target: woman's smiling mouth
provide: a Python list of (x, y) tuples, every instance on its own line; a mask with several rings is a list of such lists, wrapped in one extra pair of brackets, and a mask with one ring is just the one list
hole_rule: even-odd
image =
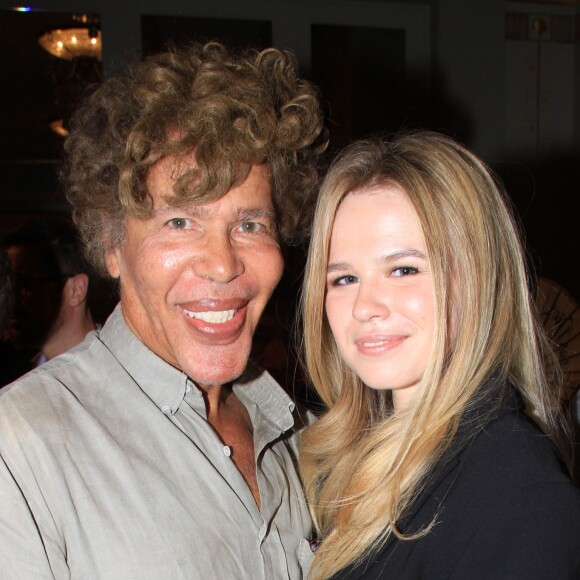
[(358, 350), (363, 354), (368, 354), (372, 355), (381, 354), (390, 351), (399, 346), (409, 337), (405, 335), (388, 335), (390, 336), (378, 337), (362, 337), (354, 341)]

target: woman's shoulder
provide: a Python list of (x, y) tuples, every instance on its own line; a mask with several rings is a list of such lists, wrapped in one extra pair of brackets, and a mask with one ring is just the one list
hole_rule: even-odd
[(445, 469), (430, 485), (413, 515), (407, 532), (416, 532), (433, 523), (431, 530), (422, 538), (415, 541), (396, 542), (377, 560), (386, 567), (389, 563), (390, 571), (384, 578), (406, 578), (429, 577), (437, 580), (473, 577), (498, 578), (522, 578), (537, 580), (576, 578), (580, 571), (580, 490), (574, 487), (554, 445), (529, 418), (519, 411), (507, 411), (471, 432), (471, 436), (449, 460)]
[(492, 526), (497, 527), (501, 522), (505, 529), (517, 530), (546, 539), (550, 535), (563, 538), (566, 529), (574, 532), (573, 543), (580, 551), (580, 491), (573, 483), (556, 447), (547, 435), (542, 432), (530, 418), (520, 411), (510, 411), (492, 421), (480, 430), (460, 454), (456, 481), (451, 487), (457, 486), (457, 502), (475, 504)]
[(515, 488), (519, 490), (536, 482), (545, 484), (550, 481), (564, 482), (573, 487), (565, 466), (558, 450), (549, 437), (521, 410), (509, 410), (495, 418), (477, 430), (460, 455), (460, 461), (465, 469), (471, 468), (480, 471), (484, 471), (488, 476)]
[(455, 533), (462, 528), (462, 540), (468, 538), (457, 557), (453, 577), (459, 577), (458, 571), (466, 571), (471, 567), (478, 570), (498, 573), (497, 577), (556, 578), (574, 578), (580, 571), (580, 490), (575, 487), (567, 472), (556, 447), (528, 416), (519, 411), (510, 411), (493, 420), (480, 430), (460, 454), (458, 464), (449, 485), (447, 498), (441, 503), (441, 524), (452, 524)]
[(580, 491), (574, 487), (554, 445), (528, 417), (518, 410), (504, 410), (489, 420), (462, 431), (471, 435), (448, 451), (443, 467), (434, 476), (409, 515), (405, 533), (415, 533), (432, 524), (430, 531), (418, 540), (399, 541), (394, 538), (374, 557), (344, 571), (336, 578), (367, 578), (402, 579), (429, 578), (435, 580), (473, 578), (525, 578), (529, 580), (557, 580), (577, 578), (580, 573)]

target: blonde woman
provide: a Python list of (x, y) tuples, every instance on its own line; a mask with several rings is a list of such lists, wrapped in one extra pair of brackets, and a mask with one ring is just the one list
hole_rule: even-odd
[(580, 578), (580, 492), (573, 486), (554, 443), (561, 440), (561, 423), (542, 363), (547, 348), (537, 326), (527, 287), (523, 252), (510, 212), (489, 170), (474, 155), (449, 138), (433, 133), (414, 133), (386, 141), (358, 142), (338, 157), (323, 183), (315, 217), (303, 299), (306, 362), (314, 386), (329, 410), (303, 437), (301, 455), (302, 473), (320, 541), (310, 575), (311, 579), (557, 579)]

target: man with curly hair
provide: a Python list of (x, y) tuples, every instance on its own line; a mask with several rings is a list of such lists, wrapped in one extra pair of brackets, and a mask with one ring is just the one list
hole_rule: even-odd
[(273, 49), (236, 55), (215, 43), (154, 55), (121, 76), (106, 80), (77, 110), (65, 148), (67, 156), (63, 179), (92, 264), (119, 280), (120, 304), (104, 326), (67, 354), (55, 358), (6, 389), (0, 397), (0, 545), (3, 574), (9, 578), (155, 579), (235, 578), (266, 579), (305, 577), (311, 555), (308, 539), (311, 525), (295, 466), (295, 430), (299, 425), (294, 404), (266, 373), (248, 362), (253, 333), (283, 270), (280, 245), (298, 235), (316, 177), (316, 162), (326, 143), (315, 89), (298, 77), (293, 55)]

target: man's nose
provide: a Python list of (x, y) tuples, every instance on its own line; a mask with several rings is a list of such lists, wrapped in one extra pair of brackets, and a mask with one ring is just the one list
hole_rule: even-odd
[(389, 316), (391, 312), (388, 302), (387, 294), (383, 288), (379, 288), (373, 284), (360, 282), (354, 304), (352, 313), (354, 318), (360, 322), (368, 322), (375, 318), (384, 318)]
[(198, 276), (223, 284), (227, 283), (244, 273), (244, 266), (239, 254), (239, 250), (226, 233), (213, 233), (207, 235), (205, 244), (200, 253), (195, 261), (195, 271)]

